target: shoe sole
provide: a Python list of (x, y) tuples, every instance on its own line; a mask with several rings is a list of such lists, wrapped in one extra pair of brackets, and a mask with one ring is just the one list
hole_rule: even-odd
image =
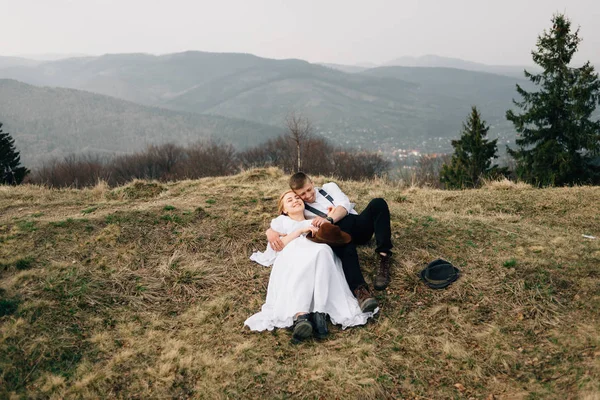
[(364, 301), (361, 307), (361, 310), (363, 313), (372, 312), (377, 308), (378, 304), (377, 300), (373, 299), (375, 298), (371, 298)]
[(305, 340), (312, 336), (313, 330), (312, 326), (309, 321), (305, 321), (303, 322), (299, 322), (295, 327), (293, 332), (292, 339), (297, 342)]

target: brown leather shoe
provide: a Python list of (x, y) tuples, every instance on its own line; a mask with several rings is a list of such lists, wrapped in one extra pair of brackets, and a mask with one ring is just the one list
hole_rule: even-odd
[(373, 281), (374, 288), (377, 290), (384, 290), (390, 283), (390, 273), (391, 255), (387, 254), (386, 256), (380, 256), (380, 264), (376, 274)]
[(372, 295), (366, 286), (362, 285), (358, 287), (352, 292), (357, 299), (362, 312), (364, 313), (368, 312), (372, 312), (378, 307), (378, 303), (376, 299)]

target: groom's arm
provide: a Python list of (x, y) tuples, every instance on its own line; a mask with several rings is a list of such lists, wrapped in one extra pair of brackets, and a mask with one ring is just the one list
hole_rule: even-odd
[[(323, 185), (323, 189), (330, 195), (331, 195), (336, 205), (335, 207), (331, 206), (328, 210), (327, 216), (331, 218), (335, 224), (336, 223), (348, 215), (351, 210), (353, 210), (354, 204), (350, 202), (349, 198), (342, 191), (336, 183), (332, 182)], [(331, 222), (326, 219), (327, 218), (317, 217), (312, 220), (312, 224), (318, 227), (325, 223)]]
[[(333, 220), (333, 223), (336, 223), (345, 217), (348, 213), (346, 209), (342, 206), (336, 206), (335, 208), (331, 207), (327, 215), (329, 217)], [(328, 219), (318, 216), (311, 220), (311, 224), (314, 226), (319, 227), (324, 223), (332, 223)]]
[(276, 251), (281, 251), (285, 246), (285, 245), (281, 239), (281, 237), (286, 235), (280, 233), (276, 231), (271, 228), (269, 228), (266, 232), (267, 239), (272, 248)]
[(348, 211), (345, 207), (341, 206), (336, 206), (335, 208), (331, 209), (328, 213), (328, 217), (330, 217), (333, 219), (334, 223), (336, 223), (348, 215)]

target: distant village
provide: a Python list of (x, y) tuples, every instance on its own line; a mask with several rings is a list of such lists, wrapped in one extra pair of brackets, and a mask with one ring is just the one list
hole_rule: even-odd
[[(348, 131), (343, 134), (331, 131), (320, 132), (318, 133), (333, 140), (341, 145), (367, 151), (376, 151), (387, 160), (404, 169), (414, 169), (423, 156), (430, 158), (442, 157), (453, 153), (451, 141), (460, 137), (457, 129), (456, 138), (442, 137), (434, 137), (419, 141), (408, 137), (402, 138), (405, 143), (400, 143), (400, 137), (389, 137), (382, 140), (380, 134), (372, 129), (351, 129), (349, 135)], [(516, 132), (497, 127), (490, 125), (489, 139), (498, 139), (498, 158), (506, 156), (506, 145), (513, 146)]]

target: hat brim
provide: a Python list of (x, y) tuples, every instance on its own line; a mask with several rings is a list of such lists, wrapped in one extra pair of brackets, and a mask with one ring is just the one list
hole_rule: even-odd
[[(426, 285), (433, 289), (442, 289), (448, 286), (452, 283), (457, 280), (461, 271), (448, 262), (441, 260), (436, 260), (430, 264), (420, 272), (420, 277)], [(433, 267), (438, 268), (443, 267), (447, 269), (448, 273), (447, 277), (442, 280), (437, 280), (433, 281), (427, 277), (428, 273)]]
[(333, 238), (328, 239), (318, 236), (313, 236), (310, 234), (305, 237), (312, 242), (318, 243), (327, 244), (331, 246), (342, 246), (347, 244), (351, 242), (351, 237), (348, 233), (341, 231), (340, 235)]

